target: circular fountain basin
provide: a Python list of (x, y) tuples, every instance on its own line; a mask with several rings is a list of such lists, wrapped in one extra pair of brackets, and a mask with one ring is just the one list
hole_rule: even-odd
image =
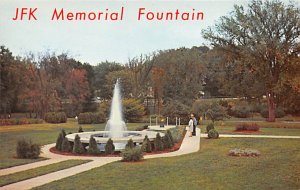
[[(123, 137), (116, 137), (118, 138), (109, 137), (109, 131), (92, 131), (94, 132), (89, 132), (75, 133), (67, 135), (66, 136), (66, 137), (69, 141), (74, 142), (75, 137), (77, 134), (80, 138), (80, 140), (83, 144), (84, 143), (88, 144), (91, 136), (93, 136), (97, 143), (98, 144), (106, 144), (109, 138), (111, 138), (115, 144), (121, 143), (126, 144), (129, 139), (131, 139), (136, 143), (142, 143), (146, 135), (147, 135), (150, 141), (153, 141), (156, 137), (157, 132), (151, 131), (123, 131)], [(164, 135), (164, 133), (160, 133), (160, 136), (163, 137)]]
[(159, 125), (150, 125), (152, 126), (148, 126), (149, 131), (150, 130), (157, 131), (164, 131), (177, 127), (174, 125), (164, 125), (164, 127), (162, 127)]

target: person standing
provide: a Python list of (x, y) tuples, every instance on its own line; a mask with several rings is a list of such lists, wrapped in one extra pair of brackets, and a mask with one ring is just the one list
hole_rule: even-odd
[(197, 120), (194, 114), (191, 114), (191, 117), (193, 121), (193, 130), (192, 135), (195, 136), (196, 136), (196, 132)]
[(192, 137), (193, 130), (194, 124), (193, 118), (191, 116), (188, 124), (189, 133), (189, 137)]

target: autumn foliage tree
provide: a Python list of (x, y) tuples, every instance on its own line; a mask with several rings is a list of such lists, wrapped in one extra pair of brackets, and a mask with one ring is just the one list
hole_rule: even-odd
[(86, 71), (82, 69), (73, 69), (67, 73), (66, 74), (66, 79), (64, 82), (66, 93), (66, 95), (71, 102), (71, 104), (74, 111), (75, 109), (78, 115), (82, 110), (82, 106), (90, 94), (89, 87), (86, 75)]

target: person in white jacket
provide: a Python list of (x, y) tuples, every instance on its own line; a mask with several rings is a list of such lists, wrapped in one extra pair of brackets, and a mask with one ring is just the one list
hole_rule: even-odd
[(189, 130), (189, 134), (190, 132), (189, 137), (192, 137), (193, 130), (194, 122), (192, 117), (190, 117), (189, 124), (188, 123)]

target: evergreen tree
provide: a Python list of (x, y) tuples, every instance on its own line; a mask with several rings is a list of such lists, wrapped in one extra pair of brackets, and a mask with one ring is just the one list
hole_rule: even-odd
[(160, 133), (157, 133), (156, 137), (154, 141), (154, 145), (155, 151), (159, 151), (163, 150), (164, 146), (163, 148), (163, 143), (162, 139), (160, 135)]
[(134, 146), (134, 143), (132, 139), (129, 139), (125, 147), (125, 149), (130, 149), (134, 148), (135, 144)]
[(108, 154), (113, 154), (115, 149), (115, 145), (114, 147), (113, 141), (110, 137), (105, 146), (105, 153)]
[(67, 138), (63, 138), (62, 147), (61, 145), (61, 150), (64, 152), (71, 152), (72, 148), (71, 150), (71, 146), (70, 143)]
[(78, 133), (79, 131), (79, 133), (84, 132), (81, 125), (80, 127), (79, 125)]
[(146, 135), (144, 139), (142, 147), (142, 151), (150, 153), (148, 152), (152, 152), (152, 148), (151, 143), (147, 135)]
[(80, 140), (80, 138), (77, 134), (75, 137), (73, 149), (73, 153), (80, 154), (84, 153), (84, 148)]
[(64, 138), (66, 135), (66, 133), (64, 129), (62, 129), (61, 132)]
[(60, 151), (62, 150), (62, 145), (64, 138), (63, 134), (61, 133), (60, 132), (57, 138), (56, 143), (56, 144), (55, 148)]
[(100, 150), (98, 148), (95, 138), (92, 136), (91, 136), (89, 141), (89, 145), (88, 152), (89, 154), (93, 154), (95, 155), (100, 154)]
[(173, 147), (175, 143), (174, 144), (174, 140), (170, 130), (167, 130), (167, 134), (169, 138), (171, 146)]
[(169, 135), (166, 133), (164, 137), (162, 139), (164, 148), (171, 148), (172, 146), (172, 145)]

